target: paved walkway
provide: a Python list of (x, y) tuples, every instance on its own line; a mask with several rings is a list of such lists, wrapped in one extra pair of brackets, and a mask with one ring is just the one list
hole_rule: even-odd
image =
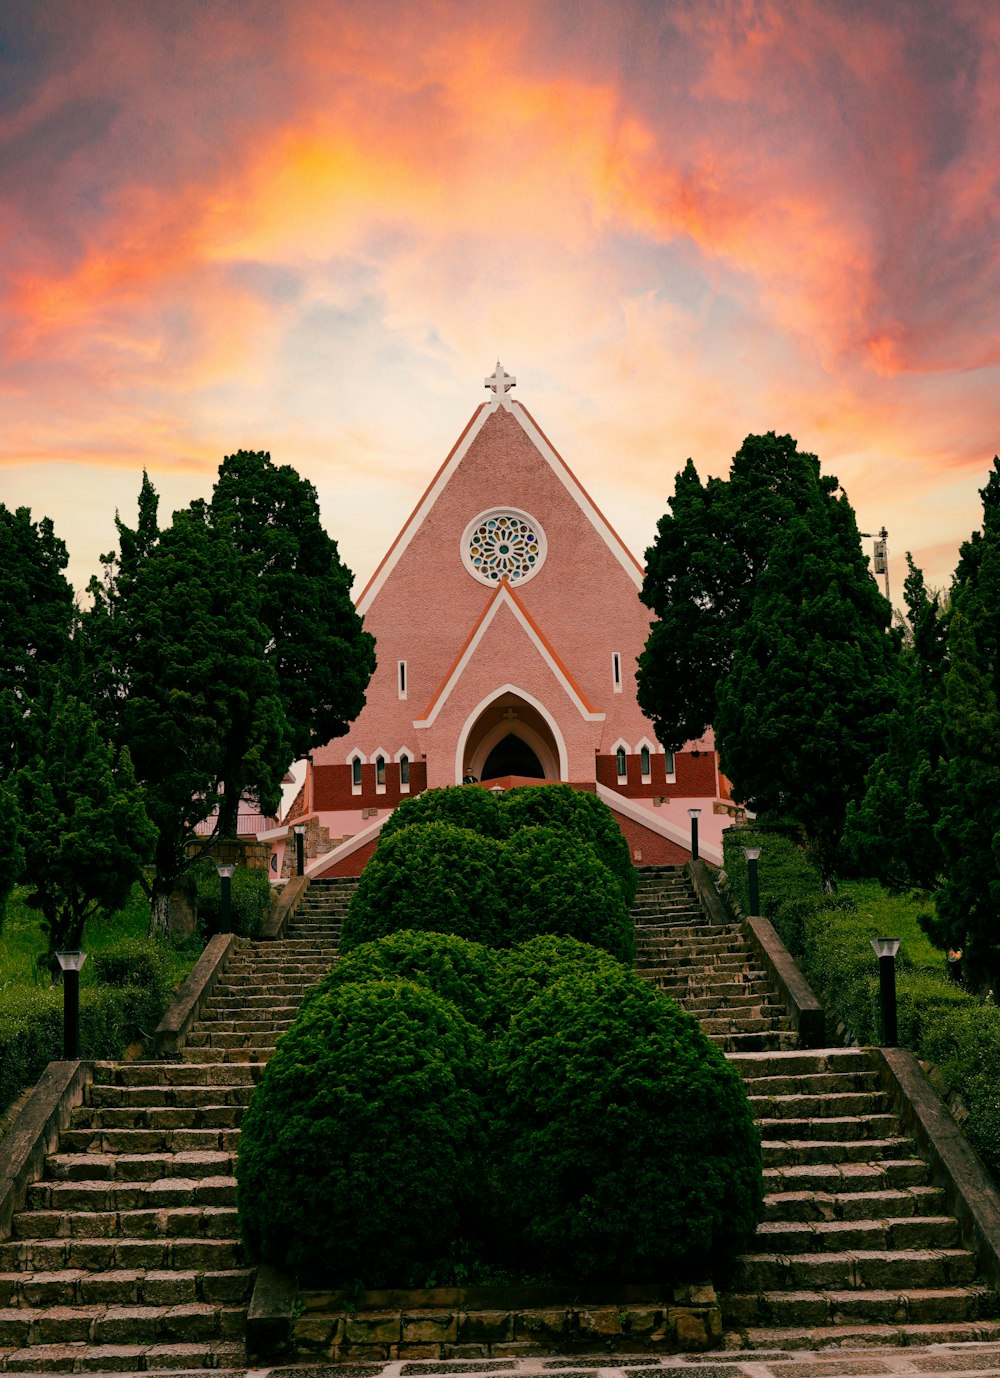
[(392, 1362), (218, 1370), (212, 1378), (460, 1378), (487, 1375), (516, 1378), (676, 1378), (885, 1378), (889, 1375), (945, 1375), (949, 1378), (983, 1378), (1000, 1374), (1000, 1342), (975, 1343), (907, 1348), (881, 1347), (876, 1349), (811, 1352), (801, 1351), (752, 1351), (654, 1357), (647, 1355), (547, 1356), (486, 1360), (397, 1360)]

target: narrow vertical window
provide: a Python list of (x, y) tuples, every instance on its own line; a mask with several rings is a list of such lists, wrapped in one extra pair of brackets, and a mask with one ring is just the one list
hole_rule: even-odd
[(360, 757), (355, 757), (352, 761), (352, 787), (356, 790), (360, 790), (362, 783), (362, 763)]
[(384, 789), (386, 781), (386, 767), (385, 758), (380, 755), (376, 759), (375, 765), (376, 767), (376, 786)]
[(648, 747), (642, 746), (640, 754), (641, 770), (641, 774), (644, 780), (649, 779), (651, 772), (651, 764), (650, 751)]
[(399, 763), (400, 781), (400, 786), (408, 789), (410, 781), (410, 764), (408, 756), (404, 754), (400, 757)]
[(673, 751), (665, 751), (665, 772), (668, 777), (675, 775), (675, 759)]
[(627, 777), (627, 759), (624, 747), (619, 747), (616, 752), (617, 772), (619, 781), (624, 781)]
[(612, 666), (613, 688), (615, 693), (620, 693), (623, 691), (621, 670), (621, 657), (619, 652), (612, 653)]
[(398, 660), (398, 697), (401, 701), (407, 699), (407, 662), (404, 660)]

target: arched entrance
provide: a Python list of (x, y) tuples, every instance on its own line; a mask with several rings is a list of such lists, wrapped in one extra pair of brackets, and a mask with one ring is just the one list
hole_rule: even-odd
[(470, 773), (482, 781), (516, 775), (541, 780), (557, 781), (561, 778), (560, 765), (566, 751), (543, 708), (511, 687), (502, 691), (473, 716), (464, 734), (464, 745), (460, 738), (459, 779)]

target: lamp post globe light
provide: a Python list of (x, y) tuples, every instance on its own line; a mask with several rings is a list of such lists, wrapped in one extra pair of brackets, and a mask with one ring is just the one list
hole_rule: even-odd
[(879, 974), (882, 1040), (882, 1047), (897, 1047), (897, 1019), (895, 965), (895, 958), (900, 946), (901, 939), (877, 937), (870, 940), (873, 949), (879, 960)]
[(79, 986), (80, 972), (86, 960), (87, 954), (81, 951), (64, 951), (55, 953), (63, 974), (64, 1006), (64, 1020), (63, 1059), (67, 1061), (75, 1061), (79, 1059)]
[(306, 825), (301, 823), (293, 825), (293, 831), (296, 841), (296, 875), (300, 877), (304, 875), (304, 856)]
[(758, 914), (760, 906), (757, 863), (761, 852), (761, 846), (743, 848), (745, 858), (747, 863), (748, 873), (749, 902), (750, 914), (754, 916)]
[(698, 820), (701, 812), (700, 808), (693, 807), (688, 809), (688, 813), (691, 820), (691, 856), (693, 861), (699, 860), (699, 845)]
[(231, 879), (236, 867), (231, 863), (216, 863), (221, 882), (221, 901), (220, 932), (227, 933), (232, 932), (231, 911)]

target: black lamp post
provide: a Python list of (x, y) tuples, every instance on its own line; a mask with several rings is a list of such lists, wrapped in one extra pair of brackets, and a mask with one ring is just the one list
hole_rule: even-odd
[(691, 854), (692, 860), (699, 860), (699, 835), (698, 830), (699, 826), (698, 821), (701, 810), (700, 808), (689, 808), (688, 813), (691, 820)]
[(900, 938), (873, 938), (870, 943), (879, 960), (879, 973), (882, 1037), (882, 1047), (896, 1047), (898, 1042), (895, 967), (895, 957), (900, 945)]
[(296, 824), (292, 826), (296, 841), (296, 874), (300, 877), (304, 875), (305, 852), (305, 842), (306, 824)]
[(79, 1060), (79, 986), (80, 972), (85, 962), (87, 954), (80, 951), (56, 952), (63, 975), (64, 1005), (64, 1022), (63, 1059), (69, 1061)]
[(236, 867), (231, 863), (216, 863), (221, 882), (221, 902), (220, 933), (232, 933), (231, 910), (231, 878)]
[(744, 855), (747, 863), (748, 873), (749, 902), (750, 914), (754, 916), (758, 915), (760, 904), (759, 895), (757, 862), (761, 852), (761, 846), (744, 848)]

